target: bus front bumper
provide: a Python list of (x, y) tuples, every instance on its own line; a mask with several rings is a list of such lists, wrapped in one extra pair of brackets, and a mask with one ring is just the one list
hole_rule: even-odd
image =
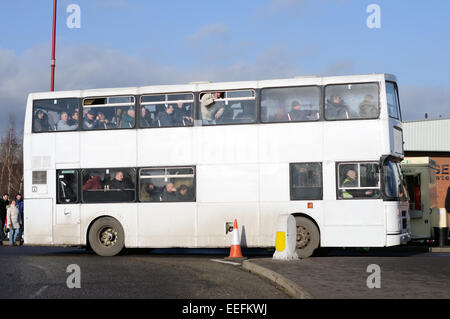
[(386, 241), (386, 247), (395, 246), (402, 245), (400, 244), (408, 242), (411, 240), (411, 236), (410, 233), (406, 232), (408, 233), (392, 234), (387, 234)]

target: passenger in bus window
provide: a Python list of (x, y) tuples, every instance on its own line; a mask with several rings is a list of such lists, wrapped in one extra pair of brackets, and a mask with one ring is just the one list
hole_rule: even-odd
[(109, 187), (110, 189), (119, 190), (131, 189), (135, 187), (133, 186), (124, 180), (124, 173), (121, 171), (117, 171), (113, 180), (110, 182)]
[(90, 177), (88, 181), (82, 186), (83, 191), (92, 190), (98, 190), (103, 188), (102, 182), (101, 180), (101, 176), (97, 175), (90, 175)]
[(192, 200), (192, 196), (193, 195), (189, 194), (189, 188), (185, 185), (184, 184), (180, 186), (177, 193), (176, 194), (177, 201), (181, 202), (185, 202), (190, 201)]
[(158, 123), (159, 127), (166, 127), (175, 126), (174, 112), (174, 108), (172, 104), (168, 104), (164, 111), (159, 113), (158, 118)]
[(292, 102), (291, 110), (288, 114), (289, 121), (304, 121), (308, 120), (307, 115), (301, 108), (301, 107), (300, 103), (296, 100)]
[(79, 121), (78, 109), (75, 109), (73, 113), (71, 115), (70, 113), (70, 118), (68, 122), (69, 125), (73, 126), (75, 125), (77, 129)]
[(150, 114), (144, 106), (142, 106), (141, 109), (141, 127), (149, 127), (153, 126), (153, 119), (152, 119)]
[(178, 126), (188, 126), (192, 124), (193, 120), (191, 112), (192, 108), (191, 105), (186, 105), (182, 102), (178, 102), (175, 107), (174, 110), (174, 117), (175, 125)]
[(177, 191), (173, 183), (169, 182), (170, 183), (167, 183), (161, 195), (161, 201), (168, 201), (168, 202), (177, 200)]
[(201, 101), (201, 111), (202, 121), (204, 125), (212, 124), (216, 124), (216, 120), (221, 117), (224, 111), (224, 103), (220, 101), (215, 100), (223, 98), (223, 92), (214, 92), (212, 93), (207, 93), (202, 96)]
[(58, 122), (56, 126), (58, 131), (63, 131), (74, 130), (79, 126), (77, 125), (69, 125), (69, 116), (67, 112), (62, 112), (60, 116), (61, 118)]
[(90, 109), (89, 109), (85, 115), (84, 118), (84, 128), (87, 129), (96, 129), (97, 127), (96, 114), (94, 110)]
[(120, 128), (133, 128), (135, 124), (135, 111), (134, 107), (130, 107), (127, 111), (127, 113), (123, 115)]
[(157, 187), (152, 183), (147, 183), (142, 185), (141, 194), (141, 200), (144, 201), (160, 201), (161, 199), (162, 188)]
[(270, 122), (288, 122), (289, 120), (288, 114), (287, 113), (284, 107), (280, 106), (279, 105), (276, 109), (275, 114), (271, 115), (269, 119)]
[(106, 129), (108, 129), (110, 126), (109, 120), (106, 118), (103, 112), (98, 112), (98, 113), (96, 117), (97, 123), (97, 128)]
[(363, 101), (360, 103), (359, 108), (359, 116), (362, 118), (376, 118), (378, 115), (378, 110), (373, 96), (371, 95), (366, 95)]
[(350, 115), (348, 106), (344, 103), (343, 99), (339, 96), (332, 96), (332, 98), (331, 99), (327, 101), (326, 106), (325, 114), (327, 119), (348, 119)]
[(48, 122), (48, 116), (42, 110), (38, 110), (36, 113), (35, 117), (34, 126), (35, 131), (38, 132), (48, 131), (50, 130), (50, 126)]

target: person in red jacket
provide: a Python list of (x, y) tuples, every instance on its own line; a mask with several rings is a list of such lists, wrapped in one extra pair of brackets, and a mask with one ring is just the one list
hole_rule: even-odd
[(85, 191), (87, 190), (91, 190), (102, 189), (102, 186), (101, 177), (97, 175), (95, 176), (91, 176), (89, 180), (83, 185), (82, 189)]

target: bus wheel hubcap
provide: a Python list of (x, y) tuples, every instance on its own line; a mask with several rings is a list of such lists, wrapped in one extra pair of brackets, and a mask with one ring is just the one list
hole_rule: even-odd
[(297, 246), (299, 249), (307, 247), (310, 241), (310, 234), (308, 230), (304, 227), (300, 226), (297, 226)]
[(106, 247), (110, 247), (114, 246), (117, 242), (118, 234), (116, 230), (110, 227), (101, 229), (99, 238), (102, 245)]

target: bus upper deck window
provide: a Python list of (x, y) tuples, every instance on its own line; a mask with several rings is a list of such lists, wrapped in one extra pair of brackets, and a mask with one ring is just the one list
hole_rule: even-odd
[(377, 83), (360, 83), (358, 84), (350, 84), (328, 85), (325, 89), (325, 119), (330, 120), (368, 119), (373, 119), (378, 118), (380, 112), (379, 103), (379, 87)]
[(79, 121), (78, 99), (74, 98), (66, 98), (62, 99), (35, 100), (33, 104), (33, 132), (37, 133), (40, 132), (65, 131), (73, 131), (78, 129)]
[(287, 87), (285, 88), (270, 88), (262, 90), (261, 103), (261, 118), (262, 122), (291, 122), (314, 121), (318, 120), (320, 117), (320, 113), (319, 109), (320, 105), (320, 87)]

